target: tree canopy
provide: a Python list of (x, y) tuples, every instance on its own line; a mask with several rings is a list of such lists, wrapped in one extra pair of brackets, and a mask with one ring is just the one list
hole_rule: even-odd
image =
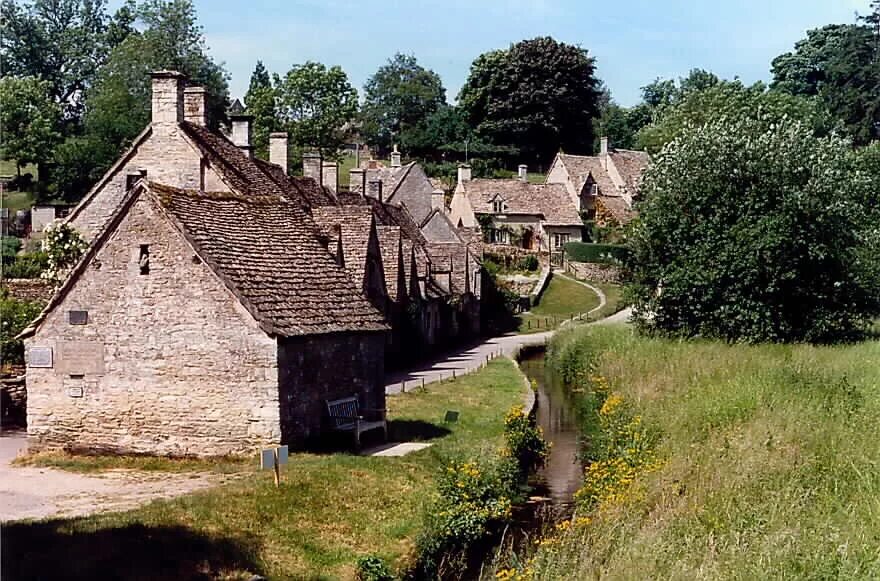
[(550, 37), (542, 37), (513, 44), (507, 49), (483, 53), (472, 63), (469, 75), (458, 97), (459, 104), (478, 134), (493, 144), (514, 146), (525, 161), (542, 164), (548, 162), (561, 148), (570, 153), (590, 154), (594, 144), (593, 121), (599, 114), (600, 83), (595, 74), (595, 62), (586, 49), (558, 42)]
[(3, 134), (0, 144), (0, 154), (3, 158), (16, 160), (18, 169), (28, 163), (34, 163), (40, 166), (52, 157), (54, 147), (61, 138), (58, 128), (62, 110), (50, 97), (51, 85), (49, 81), (42, 81), (35, 77), (3, 77), (0, 81), (0, 124)]
[(268, 159), (269, 134), (277, 129), (278, 124), (275, 105), (276, 95), (269, 73), (261, 61), (257, 61), (254, 71), (251, 76), (248, 90), (245, 96), (245, 105), (249, 114), (254, 117), (253, 126), (253, 144), (255, 148), (255, 154), (262, 159)]
[(643, 181), (644, 200), (631, 234), (631, 282), (628, 287), (639, 328), (670, 335), (714, 337), (732, 341), (827, 341), (852, 336), (878, 311), (877, 253), (865, 252), (866, 220), (866, 206), (858, 195), (880, 179), (880, 174), (855, 171), (848, 142), (836, 137), (816, 138), (811, 128), (793, 119), (756, 110), (731, 112), (703, 125), (686, 126), (655, 158)]
[(436, 73), (419, 65), (415, 56), (397, 53), (373, 74), (366, 83), (364, 89), (364, 101), (361, 113), (361, 132), (370, 144), (377, 146), (386, 152), (394, 141), (407, 141), (407, 133), (426, 123), (429, 117), (446, 103), (445, 91), (440, 78)]

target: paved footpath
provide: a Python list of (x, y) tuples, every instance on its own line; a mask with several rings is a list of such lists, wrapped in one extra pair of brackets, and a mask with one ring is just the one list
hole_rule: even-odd
[[(386, 394), (399, 394), (402, 388), (411, 389), (426, 384), (459, 376), (476, 370), (486, 363), (487, 359), (499, 356), (512, 356), (523, 347), (547, 344), (555, 331), (550, 331), (532, 334), (511, 334), (493, 338), (449, 351), (431, 360), (405, 371), (392, 372), (386, 378)], [(611, 316), (589, 324), (606, 324), (625, 323), (630, 319), (631, 309), (626, 309)], [(566, 321), (560, 327), (564, 327), (570, 321)]]

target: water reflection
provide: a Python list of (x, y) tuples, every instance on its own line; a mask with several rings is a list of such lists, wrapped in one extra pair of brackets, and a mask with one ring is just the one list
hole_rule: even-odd
[(581, 444), (576, 405), (561, 379), (549, 369), (545, 368), (545, 355), (543, 350), (524, 352), (520, 362), (520, 366), (529, 379), (537, 382), (537, 423), (543, 430), (545, 439), (552, 443), (551, 451), (546, 463), (539, 475), (542, 479), (554, 504), (571, 504), (574, 492), (582, 485), (583, 468), (580, 458)]

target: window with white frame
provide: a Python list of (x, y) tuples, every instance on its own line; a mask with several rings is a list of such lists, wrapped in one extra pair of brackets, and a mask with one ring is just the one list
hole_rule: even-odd
[(553, 239), (554, 249), (560, 249), (564, 247), (564, 245), (570, 241), (570, 234), (566, 233), (553, 233)]
[(491, 243), (500, 244), (509, 244), (509, 233), (507, 230), (494, 228), (490, 232), (490, 239)]
[(493, 212), (496, 213), (503, 213), (505, 210), (505, 205), (503, 200), (501, 199), (495, 199), (493, 202)]

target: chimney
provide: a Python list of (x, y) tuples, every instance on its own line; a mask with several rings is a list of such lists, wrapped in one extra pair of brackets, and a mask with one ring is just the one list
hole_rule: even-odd
[(338, 163), (335, 161), (326, 161), (322, 163), (322, 184), (335, 193), (338, 193)]
[(467, 164), (461, 164), (458, 168), (458, 174), (457, 179), (459, 185), (463, 183), (471, 180), (471, 166)]
[(203, 126), (207, 126), (206, 103), (206, 91), (204, 87), (200, 86), (189, 86), (184, 89), (184, 120), (195, 125)]
[(443, 190), (439, 189), (432, 190), (431, 199), (431, 205), (432, 209), (438, 209), (444, 212), (445, 208), (445, 194)]
[(377, 160), (370, 158), (367, 163), (367, 169), (376, 169), (378, 168), (378, 164)]
[(254, 155), (254, 148), (252, 144), (252, 130), (253, 116), (248, 114), (238, 99), (236, 99), (229, 111), (229, 118), (232, 126), (231, 141), (244, 152), (249, 159), (253, 159)]
[(519, 180), (523, 182), (527, 182), (528, 181), (527, 174), (527, 165), (521, 163), (518, 167), (518, 176)]
[(352, 193), (358, 193), (362, 195), (366, 195), (366, 173), (364, 169), (357, 167), (350, 169), (349, 191)]
[(286, 175), (287, 174), (289, 161), (288, 156), (288, 134), (285, 132), (274, 132), (269, 134), (269, 159), (270, 163), (280, 166)]
[(601, 137), (600, 142), (600, 155), (604, 156), (608, 154), (609, 150), (609, 141), (608, 137)]
[(377, 199), (381, 202), (383, 199), (382, 187), (383, 185), (381, 179), (370, 179), (367, 184), (367, 191), (366, 195), (373, 198)]
[(398, 149), (396, 144), (394, 144), (392, 153), (391, 154), (391, 168), (397, 168), (401, 167), (401, 155)]
[(323, 185), (322, 158), (320, 152), (313, 152), (303, 152), (303, 173), (304, 177), (312, 177), (319, 185)]
[(186, 77), (182, 73), (168, 70), (162, 70), (151, 73), (151, 123), (154, 129), (172, 127), (184, 120), (184, 89)]

